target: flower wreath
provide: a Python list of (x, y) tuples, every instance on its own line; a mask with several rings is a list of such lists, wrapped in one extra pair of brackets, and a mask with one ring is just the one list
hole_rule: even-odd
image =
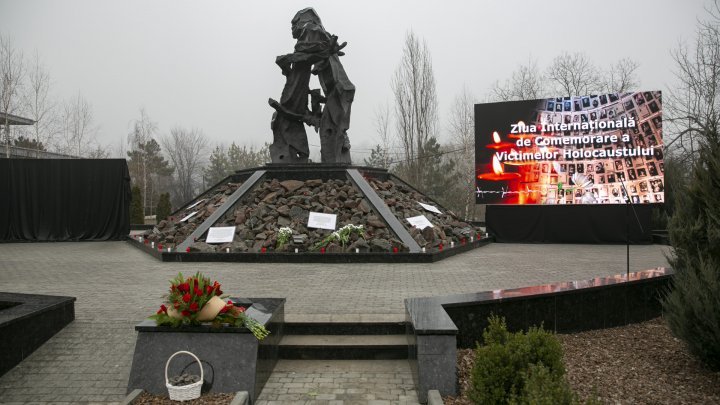
[(262, 340), (270, 333), (266, 328), (254, 319), (245, 314), (246, 308), (234, 305), (230, 300), (225, 302), (220, 282), (212, 281), (198, 271), (195, 275), (185, 278), (180, 272), (170, 283), (170, 289), (156, 314), (148, 317), (156, 321), (157, 325), (166, 325), (177, 327), (184, 325), (199, 325), (204, 322), (210, 322), (214, 328), (224, 325), (239, 327), (247, 327), (257, 339)]

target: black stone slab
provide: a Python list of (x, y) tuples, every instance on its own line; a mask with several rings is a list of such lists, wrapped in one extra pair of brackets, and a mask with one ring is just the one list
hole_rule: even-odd
[(658, 268), (634, 273), (603, 277), (580, 281), (562, 282), (530, 287), (465, 294), (422, 298), (409, 298), (405, 300), (410, 362), (421, 403), (428, 390), (439, 389), (442, 395), (455, 395), (457, 387), (446, 380), (451, 376), (455, 379), (454, 369), (455, 351), (445, 350), (453, 340), (461, 348), (474, 348), (482, 338), (482, 332), (488, 324), (487, 319), (491, 314), (505, 316), (509, 331), (543, 325), (545, 329), (561, 333), (612, 327), (647, 320), (661, 315), (660, 297), (667, 289), (674, 273), (671, 268)]
[[(167, 326), (157, 326), (154, 321), (146, 320), (137, 325), (135, 329), (138, 333), (127, 391), (128, 393), (135, 389), (142, 389), (154, 394), (167, 394), (164, 372), (166, 362), (171, 355), (178, 351), (183, 350), (192, 352), (201, 360), (205, 374), (204, 379), (203, 392), (227, 393), (247, 390), (253, 403), (256, 399), (273, 370), (278, 358), (278, 345), (283, 335), (284, 311), (285, 299), (275, 298), (249, 298), (253, 305), (247, 309), (246, 313), (270, 330), (270, 335), (260, 342), (245, 328), (228, 327), (214, 328), (208, 325), (174, 328)], [(173, 376), (185, 371), (199, 375), (199, 369), (191, 356), (178, 355), (170, 364), (168, 375)]]
[(625, 274), (578, 281), (556, 283), (537, 286), (433, 298), (439, 301), (458, 329), (458, 346), (463, 347), (474, 347), (487, 323), (487, 319), (492, 313), (506, 317), (509, 329), (514, 330), (526, 329), (543, 324), (544, 328), (559, 333), (567, 333), (619, 326), (651, 319), (661, 315), (660, 297), (668, 287), (674, 272), (669, 268), (658, 268), (629, 274), (629, 280)]
[(491, 238), (484, 238), (463, 244), (457, 244), (453, 247), (445, 247), (440, 251), (432, 251), (416, 253), (402, 252), (395, 253), (391, 252), (329, 253), (310, 252), (290, 253), (283, 252), (279, 253), (273, 252), (262, 253), (258, 252), (233, 252), (229, 253), (217, 252), (206, 253), (202, 252), (193, 252), (175, 251), (167, 252), (166, 247), (161, 251), (156, 247), (152, 249), (150, 243), (139, 242), (137, 238), (129, 237), (125, 241), (142, 251), (164, 262), (245, 262), (268, 263), (432, 263), (491, 243)]
[[(440, 304), (424, 306), (416, 306), (412, 310), (408, 310), (408, 300), (406, 300), (406, 332), (408, 347), (408, 358), (419, 401), (423, 403), (427, 402), (427, 394), (429, 390), (438, 390), (443, 395), (457, 396), (458, 392), (458, 387), (456, 375), (456, 340), (457, 329), (445, 312)], [(431, 328), (424, 330), (425, 334), (419, 334), (414, 325), (414, 320)], [(418, 316), (417, 312), (426, 309), (430, 310), (429, 314)], [(430, 325), (434, 316), (437, 320), (436, 324)], [(441, 312), (434, 309), (439, 308)]]
[(311, 346), (283, 346), (280, 346), (280, 358), (291, 360), (403, 360), (408, 358), (408, 350), (407, 345), (378, 345), (334, 346), (323, 345)]
[(392, 335), (405, 334), (406, 330), (406, 322), (285, 322), (285, 335)]
[(74, 308), (75, 297), (39, 295), (0, 292), (0, 341), (2, 345), (0, 352), (0, 377), (23, 360), (73, 320), (75, 315)]
[[(270, 163), (262, 167), (268, 174), (268, 176), (282, 181), (289, 180), (298, 180), (305, 181), (313, 179), (319, 179), (323, 181), (339, 179), (346, 179), (345, 171), (349, 165), (333, 164), (320, 164), (316, 163), (306, 164), (274, 164)], [(253, 168), (236, 171), (237, 174), (242, 174), (254, 171), (261, 168)]]

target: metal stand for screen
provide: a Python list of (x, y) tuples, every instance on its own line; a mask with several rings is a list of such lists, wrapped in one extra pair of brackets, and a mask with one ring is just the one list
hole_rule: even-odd
[(626, 265), (627, 263), (626, 271), (626, 275), (629, 280), (630, 266), (630, 216), (629, 214), (631, 208), (642, 235), (644, 231), (634, 206), (631, 201), (629, 194), (622, 177), (619, 178), (625, 198), (626, 208), (626, 220), (625, 218), (626, 226)]

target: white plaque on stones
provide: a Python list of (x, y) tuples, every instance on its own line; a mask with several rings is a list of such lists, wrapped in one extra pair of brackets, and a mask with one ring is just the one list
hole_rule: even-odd
[(442, 214), (440, 210), (436, 207), (432, 205), (422, 203), (418, 202), (418, 204), (422, 206), (425, 210), (435, 213), (440, 214)]
[(310, 212), (309, 214), (307, 228), (317, 228), (322, 229), (335, 230), (336, 226), (337, 215), (333, 214)]
[(206, 200), (203, 199), (201, 199), (197, 201), (191, 205), (186, 208), (187, 209), (191, 209), (193, 208), (204, 201)]
[(228, 243), (234, 240), (236, 226), (232, 226), (230, 227), (213, 227), (209, 228), (208, 233), (206, 240), (206, 243)]
[(423, 229), (427, 227), (433, 227), (432, 223), (423, 215), (418, 216), (406, 218), (406, 219), (412, 226), (417, 228), (419, 229)]
[(191, 218), (192, 217), (197, 214), (197, 211), (194, 211), (178, 221), (180, 222), (184, 222)]

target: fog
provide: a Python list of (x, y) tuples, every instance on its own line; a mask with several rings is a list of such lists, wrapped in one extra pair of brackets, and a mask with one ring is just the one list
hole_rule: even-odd
[[(296, 2), (184, 1), (0, 0), (0, 32), (28, 57), (37, 52), (52, 76), (52, 92), (59, 100), (81, 94), (92, 104), (99, 142), (117, 153), (143, 106), (163, 135), (176, 125), (201, 128), (212, 143), (260, 145), (273, 139), (268, 123), (272, 114), (267, 98), (279, 98), (285, 80), (274, 62), (276, 56), (291, 52), (294, 44), (289, 23), (295, 12), (307, 6), (315, 7), (326, 29), (348, 43), (342, 63), (357, 89), (349, 134), (356, 159), (361, 159), (378, 140), (374, 127), (376, 109), (384, 103), (392, 103), (391, 78), (399, 62), (406, 33), (411, 30), (425, 40), (432, 56), (440, 111), (440, 140), (447, 140), (445, 120), (454, 97), (466, 86), (479, 100), (485, 99), (493, 82), (506, 79), (515, 68), (533, 58), (543, 68), (562, 52), (583, 52), (601, 68), (622, 58), (630, 58), (639, 63), (640, 90), (671, 90), (674, 78), (671, 50), (693, 38), (697, 20), (703, 17), (706, 1), (610, 1), (598, 2), (520, 0), (497, 2), (461, 1), (370, 1), (344, 2), (334, 1)], [(320, 144), (314, 131), (308, 131), (312, 151), (316, 154)]]

